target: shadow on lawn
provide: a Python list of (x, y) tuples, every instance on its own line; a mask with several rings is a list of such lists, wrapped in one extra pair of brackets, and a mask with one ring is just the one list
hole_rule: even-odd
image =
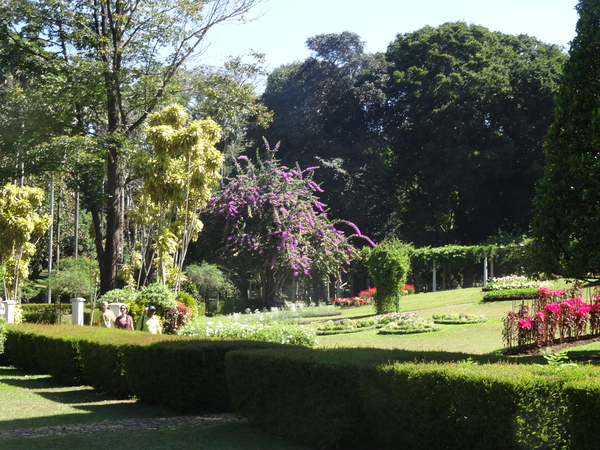
[(56, 383), (50, 376), (42, 375), (30, 375), (17, 369), (5, 367), (0, 367), (0, 384), (4, 384), (21, 389), (28, 392), (13, 391), (4, 394), (0, 402), (0, 410), (7, 412), (8, 408), (20, 409), (27, 408), (31, 409), (27, 418), (7, 420), (0, 420), (0, 430), (6, 430), (24, 428), (31, 428), (69, 424), (89, 424), (109, 420), (173, 417), (178, 415), (174, 410), (160, 406), (140, 404), (134, 400), (125, 400), (99, 393), (89, 386), (64, 386)]

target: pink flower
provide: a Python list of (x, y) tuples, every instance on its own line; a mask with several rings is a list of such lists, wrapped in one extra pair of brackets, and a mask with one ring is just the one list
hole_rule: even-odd
[(530, 317), (527, 317), (527, 318), (519, 320), (517, 324), (518, 328), (528, 330), (532, 329), (532, 322)]

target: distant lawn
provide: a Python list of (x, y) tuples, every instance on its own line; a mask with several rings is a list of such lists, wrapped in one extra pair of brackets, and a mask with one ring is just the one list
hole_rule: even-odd
[[(458, 289), (402, 296), (400, 300), (400, 312), (414, 312), (425, 318), (432, 318), (433, 314), (442, 313), (465, 313), (477, 315), (483, 315), (489, 319), (486, 323), (459, 325), (442, 325), (441, 331), (406, 335), (378, 335), (375, 330), (349, 334), (318, 336), (319, 346), (323, 348), (348, 347), (370, 347), (390, 349), (402, 349), (414, 351), (432, 351), (461, 352), (482, 355), (500, 351), (504, 346), (502, 339), (502, 320), (520, 301), (504, 301), (482, 302), (484, 292), (478, 287), (476, 288)], [(362, 317), (375, 315), (373, 305), (343, 310), (343, 317)], [(561, 280), (554, 283), (554, 288), (568, 288), (572, 286)]]
[[(391, 349), (402, 349), (416, 351), (437, 351), (460, 352), (476, 354), (486, 354), (503, 348), (502, 337), (502, 317), (511, 310), (512, 302), (481, 302), (483, 295), (480, 288), (466, 289), (433, 293), (409, 295), (401, 298), (400, 312), (414, 312), (425, 318), (430, 318), (437, 313), (465, 313), (486, 316), (489, 320), (484, 323), (461, 325), (441, 325), (442, 330), (437, 332), (401, 335), (378, 335), (375, 330), (357, 333), (323, 336), (318, 336), (319, 346), (324, 348), (341, 347), (371, 347)], [(343, 311), (346, 317), (375, 315), (373, 306), (364, 306)]]

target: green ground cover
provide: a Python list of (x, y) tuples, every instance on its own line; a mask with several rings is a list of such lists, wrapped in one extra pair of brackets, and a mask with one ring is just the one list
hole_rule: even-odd
[[(513, 301), (482, 302), (484, 294), (480, 288), (470, 288), (466, 289), (451, 290), (410, 295), (401, 297), (400, 304), (400, 312), (414, 312), (425, 318), (429, 318), (438, 313), (462, 313), (486, 316), (488, 322), (462, 325), (442, 325), (440, 331), (428, 333), (401, 335), (379, 335), (376, 330), (350, 334), (322, 336), (318, 337), (319, 347), (325, 348), (346, 347), (372, 347), (390, 349), (402, 349), (414, 351), (429, 351), (460, 352), (482, 355), (500, 351), (504, 346), (502, 339), (502, 318), (518, 303)], [(342, 310), (342, 317), (368, 317), (375, 314), (372, 305)], [(561, 280), (554, 283), (554, 289), (571, 287), (567, 282)]]
[[(126, 419), (145, 419), (177, 416), (176, 412), (164, 407), (140, 404), (133, 400), (123, 400), (96, 393), (92, 388), (84, 386), (66, 387), (56, 385), (48, 375), (30, 375), (12, 367), (0, 367), (0, 431), (77, 424), (92, 424), (108, 421), (116, 423)], [(108, 448), (141, 450), (164, 449), (195, 450), (200, 448), (226, 450), (307, 450), (304, 447), (284, 442), (245, 423), (224, 423), (219, 425), (200, 427), (187, 426), (174, 429), (149, 430), (140, 428), (139, 432), (107, 432), (99, 434), (82, 434), (35, 437), (0, 437), (0, 448), (14, 450), (61, 450), (74, 449), (103, 450)]]

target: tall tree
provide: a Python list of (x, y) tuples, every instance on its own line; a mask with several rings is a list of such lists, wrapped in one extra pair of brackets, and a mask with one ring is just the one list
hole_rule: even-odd
[[(139, 251), (132, 251), (132, 261), (139, 261), (137, 267), (141, 273), (148, 273), (149, 267), (156, 264), (161, 282), (175, 287), (178, 292), (185, 257), (189, 243), (196, 240), (203, 226), (198, 217), (201, 209), (205, 207), (212, 194), (211, 188), (219, 181), (224, 156), (214, 147), (220, 138), (220, 127), (210, 119), (190, 121), (188, 113), (179, 105), (171, 105), (156, 113), (150, 115), (146, 131), (148, 146), (140, 149), (134, 161), (134, 172), (143, 182), (137, 193), (136, 201), (131, 214), (142, 230)], [(129, 264), (131, 276), (134, 264)]]
[(419, 245), (475, 244), (500, 231), (518, 234), (527, 233), (536, 181), (540, 178), (543, 151), (542, 145), (552, 120), (552, 102), (565, 56), (557, 46), (545, 44), (526, 35), (513, 36), (491, 31), (483, 27), (458, 22), (444, 24), (436, 28), (425, 27), (415, 32), (399, 35), (389, 46), (386, 57), (392, 64), (386, 104), (382, 109), (381, 124), (389, 145), (394, 179), (389, 182), (395, 188), (397, 228), (403, 239)]
[(189, 97), (189, 107), (193, 117), (201, 119), (210, 118), (219, 124), (222, 130), (221, 140), (216, 147), (224, 153), (226, 162), (242, 152), (245, 148), (248, 130), (256, 130), (260, 131), (268, 127), (273, 115), (261, 102), (255, 91), (255, 84), (258, 78), (265, 75), (263, 54), (252, 53), (253, 62), (247, 62), (240, 56), (231, 58), (220, 68), (205, 66), (200, 67), (192, 71), (186, 92)]
[[(101, 293), (116, 287), (118, 263), (122, 246), (124, 218), (122, 196), (127, 174), (124, 169), (130, 144), (138, 134), (149, 113), (166, 101), (173, 89), (179, 71), (201, 48), (207, 32), (217, 24), (243, 16), (258, 0), (215, 0), (207, 2), (191, 2), (187, 0), (81, 0), (66, 2), (59, 0), (8, 0), (3, 3), (0, 15), (4, 20), (3, 27), (27, 42), (42, 43), (46, 52), (51, 53), (61, 65), (66, 89), (71, 95), (71, 135), (92, 135), (104, 154), (106, 165), (103, 202), (90, 205), (94, 217), (101, 278)], [(21, 32), (25, 25), (28, 33)]]
[(43, 192), (40, 188), (20, 187), (10, 184), (0, 187), (0, 268), (3, 272), (3, 286), (4, 298), (10, 300), (16, 300), (18, 296), (19, 286), (27, 276), (29, 268), (29, 261), (35, 252), (35, 240), (40, 238), (46, 231), (50, 224), (50, 217), (39, 215), (38, 209), (43, 199)]
[(556, 98), (555, 119), (551, 127), (545, 147), (545, 163), (543, 176), (535, 201), (535, 215), (532, 224), (535, 254), (536, 270), (581, 279), (592, 278), (597, 279), (600, 273), (600, 256), (595, 249), (600, 245), (600, 220), (597, 215), (600, 201), (600, 100), (597, 95), (600, 90), (600, 2), (596, 0), (581, 0), (577, 6), (579, 17), (576, 28), (577, 35), (572, 42), (558, 94)]
[(269, 141), (282, 143), (281, 158), (283, 164), (293, 166), (297, 163), (307, 167), (317, 165), (321, 168), (315, 175), (315, 181), (323, 185), (325, 202), (329, 205), (331, 217), (355, 221), (364, 232), (373, 233), (379, 228), (376, 218), (382, 206), (376, 207), (375, 193), (382, 183), (381, 161), (378, 157), (379, 127), (370, 120), (373, 107), (384, 102), (383, 90), (387, 77), (387, 64), (381, 55), (373, 55), (364, 52), (364, 44), (355, 33), (345, 32), (319, 35), (308, 39), (306, 45), (314, 54), (302, 62), (276, 68), (269, 76), (262, 99), (265, 105), (274, 112), (273, 122), (264, 135)]

